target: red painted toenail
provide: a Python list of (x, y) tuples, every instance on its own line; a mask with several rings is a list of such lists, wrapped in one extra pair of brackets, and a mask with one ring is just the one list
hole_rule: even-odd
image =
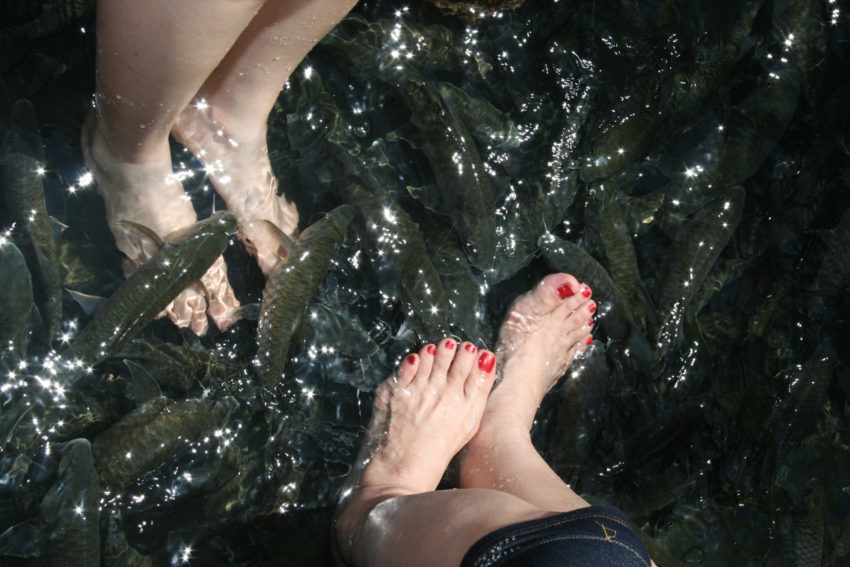
[(477, 351), (477, 347), (474, 345), (470, 343), (468, 343), (463, 347), (469, 352), (475, 352)]
[(489, 372), (493, 369), (495, 362), (495, 357), (492, 353), (488, 352), (483, 352), (480, 356), (478, 362), (479, 369), (485, 372)]
[(591, 336), (587, 338), (586, 343), (586, 344), (590, 345), (593, 341), (593, 337)]
[(406, 359), (407, 363), (413, 365), (411, 364), (415, 364), (416, 360), (416, 356), (412, 354), (410, 354)]
[(429, 344), (426, 348), (427, 353), (430, 354), (434, 354), (436, 351), (436, 346), (432, 344)]
[(594, 313), (597, 309), (597, 307), (595, 303), (591, 303), (588, 308), (588, 309), (590, 313)]
[(589, 298), (591, 295), (591, 291), (589, 287), (587, 286), (583, 286), (581, 290), (581, 294), (586, 298)]
[(593, 320), (588, 320), (587, 325), (590, 327), (592, 327), (594, 323)]
[(450, 350), (454, 349), (455, 345), (454, 341), (450, 340), (452, 339), (447, 339), (445, 342), (445, 347)]
[(574, 291), (572, 289), (568, 284), (564, 284), (557, 289), (557, 291), (561, 299), (565, 299), (569, 297), (574, 295)]

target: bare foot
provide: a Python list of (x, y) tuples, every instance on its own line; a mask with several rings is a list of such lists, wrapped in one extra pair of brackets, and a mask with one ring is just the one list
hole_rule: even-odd
[(579, 283), (573, 276), (566, 274), (549, 274), (533, 289), (518, 298), (511, 307), (500, 328), (496, 351), (500, 369), (496, 387), (490, 397), (484, 416), (497, 415), (499, 423), (509, 419), (517, 419), (529, 432), (537, 409), (545, 395), (565, 373), (573, 359), (587, 348), (592, 341), (593, 316), (597, 305), (590, 299), (591, 291), (587, 285)]
[(278, 185), (270, 164), (265, 130), (255, 133), (239, 133), (221, 117), (213, 115), (215, 110), (199, 100), (182, 111), (172, 130), (174, 137), (205, 164), (205, 168), (217, 191), (226, 203), (228, 209), (236, 215), (239, 223), (239, 235), (248, 250), (255, 256), (262, 271), (267, 275), (285, 254), (277, 229), (287, 237), (294, 238), (297, 232), (298, 216), (295, 206), (277, 193)]
[(356, 563), (357, 540), (376, 504), (390, 498), (421, 493), (435, 490), (450, 460), (477, 432), (483, 410), (494, 381), (494, 354), (488, 351), (479, 351), (470, 343), (458, 344), (451, 339), (443, 339), (438, 346), (428, 344), (416, 354), (407, 355), (394, 376), (387, 379), (376, 391), (373, 419), (364, 442), (365, 455), (352, 471), (353, 481), (343, 494), (336, 522), (337, 541), (346, 560)]
[[(94, 115), (89, 113), (82, 130), (81, 145), (86, 164), (96, 179), (98, 192), (104, 200), (108, 225), (114, 236), (117, 248), (125, 255), (124, 272), (127, 277), (158, 252), (158, 245), (121, 221), (128, 221), (148, 228), (162, 239), (196, 222), (196, 213), (182, 187), (172, 174), (170, 151), (166, 141), (161, 151), (146, 163), (128, 163), (117, 158), (112, 152), (98, 129)], [(187, 326), (198, 335), (204, 335), (208, 329), (207, 312), (219, 328), (226, 329), (236, 321), (235, 312), (239, 304), (228, 282), (223, 258), (219, 257), (202, 278), (200, 283), (188, 287), (169, 304), (160, 316), (167, 315), (177, 326)], [(209, 297), (205, 297), (204, 290), (208, 291)]]
[(538, 407), (546, 394), (567, 370), (574, 357), (584, 351), (592, 341), (591, 333), (595, 303), (589, 299), (591, 290), (568, 274), (552, 274), (543, 279), (539, 285), (516, 300), (501, 326), (496, 352), (499, 363), (498, 381), (487, 402), (478, 432), (465, 448), (459, 460), (459, 481), (462, 488), (492, 488), (511, 493), (542, 509), (568, 511), (588, 504), (568, 488), (543, 460), (531, 442), (530, 433)]

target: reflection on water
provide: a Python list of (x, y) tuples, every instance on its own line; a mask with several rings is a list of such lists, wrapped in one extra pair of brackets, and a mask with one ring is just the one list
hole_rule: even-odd
[[(286, 307), (281, 318), (302, 320), (293, 336), (282, 376), (269, 378), (269, 355), (256, 347), (257, 323), (249, 317), (227, 332), (200, 339), (157, 320), (98, 364), (68, 346), (122, 281), (119, 258), (79, 152), (78, 131), (93, 88), (93, 19), (89, 13), (40, 39), (26, 39), (18, 27), (0, 37), (4, 204), (2, 222), (2, 366), (0, 430), (0, 553), (8, 564), (59, 563), (68, 555), (107, 565), (332, 564), (328, 537), (334, 494), (352, 461), (371, 403), (371, 391), (405, 352), (448, 331), (488, 347), (508, 302), (552, 269), (570, 271), (590, 283), (600, 306), (595, 345), (543, 404), (534, 434), (536, 443), (557, 472), (589, 500), (621, 507), (642, 532), (658, 565), (841, 565), (850, 555), (850, 456), (847, 413), (850, 392), (846, 322), (849, 304), (847, 7), (836, 0), (709, 2), (575, 0), (457, 10), (460, 3), (411, 4), (364, 2), (312, 52), (284, 89), (269, 121), (272, 160), (283, 187), (302, 213), (302, 230), (339, 205), (350, 203), (356, 213), (311, 302)], [(260, 301), (264, 279), (233, 238), (226, 253), (234, 287), (243, 304)], [(175, 145), (175, 162), (202, 218), (220, 208), (192, 157)], [(15, 126), (11, 107), (20, 98), (30, 99), (44, 145), (44, 156), (32, 149), (32, 128)], [(134, 295), (123, 309), (131, 320), (151, 305)], [(34, 14), (9, 8), (9, 22), (27, 22)]]

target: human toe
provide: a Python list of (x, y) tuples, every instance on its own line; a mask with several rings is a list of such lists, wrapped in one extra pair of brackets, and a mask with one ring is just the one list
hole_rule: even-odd
[(434, 356), (433, 368), (431, 374), (433, 376), (446, 376), (455, 357), (457, 349), (457, 342), (450, 338), (445, 338), (436, 345), (436, 352)]
[(405, 388), (409, 386), (414, 379), (420, 367), (420, 357), (414, 353), (410, 353), (404, 357), (404, 358), (397, 369), (395, 375), (395, 385), (400, 388)]
[(451, 383), (461, 383), (467, 378), (475, 363), (477, 356), (477, 347), (470, 342), (463, 342), (456, 346), (456, 354), (451, 364), (448, 374), (448, 381)]
[(466, 396), (486, 400), (493, 386), (495, 380), (496, 360), (494, 353), (488, 350), (482, 350), (474, 356), (473, 364), (468, 373), (464, 385), (464, 392)]

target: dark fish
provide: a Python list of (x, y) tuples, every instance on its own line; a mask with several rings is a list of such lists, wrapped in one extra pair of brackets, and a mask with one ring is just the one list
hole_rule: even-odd
[(456, 333), (471, 340), (488, 339), (490, 334), (484, 319), (480, 302), (481, 289), (467, 261), (457, 234), (448, 226), (434, 223), (427, 232), (426, 236), (431, 259), (445, 290), (446, 301), (448, 313)]
[(27, 336), (33, 301), (33, 293), (30, 273), (22, 253), (11, 241), (0, 242), (0, 350), (0, 359), (4, 360), (10, 368), (26, 354)]
[(2, 167), (5, 189), (6, 203), (16, 224), (15, 229), (22, 237), (20, 241), (24, 247), (23, 252), (29, 256), (29, 262), (45, 304), (45, 324), (51, 338), (60, 328), (62, 313), (61, 281), (56, 247), (47, 212), (41, 176), (45, 166), (45, 157), (34, 108), (28, 100), (20, 100), (13, 106), (9, 128), (5, 136)]
[(441, 10), (445, 15), (452, 16), (456, 16), (465, 20), (475, 21), (476, 20), (494, 16), (504, 12), (516, 9), (523, 5), (525, 0), (426, 0)]
[(677, 75), (674, 79), (674, 85), (670, 103), (674, 111), (679, 112), (690, 109), (702, 101), (716, 88), (738, 60), (747, 46), (753, 24), (764, 0), (748, 0), (742, 6), (736, 20), (722, 42), (711, 40), (698, 45), (698, 52), (693, 71), (690, 75)]
[(46, 564), (66, 567), (100, 567), (100, 490), (90, 442), (86, 439), (80, 438), (68, 442), (59, 450), (61, 455), (57, 481), (44, 497), (40, 506), (40, 522), (42, 530), (45, 534), (43, 554)]
[(842, 317), (842, 310), (836, 308), (846, 302), (850, 288), (850, 210), (846, 210), (838, 224), (832, 231), (827, 250), (815, 279), (814, 293), (817, 301), (817, 305), (812, 306), (812, 313), (817, 313), (817, 317)]
[(418, 128), (421, 138), (423, 151), (427, 157), (441, 191), (444, 210), (449, 213), (455, 228), (464, 240), (464, 246), (473, 263), (484, 270), (493, 265), (495, 250), (495, 206), (488, 176), (483, 167), (477, 147), (463, 124), (443, 102), (439, 95), (429, 88), (422, 77), (408, 77), (399, 86), (401, 94), (411, 111), (411, 123)]
[(198, 280), (227, 247), (229, 236), (236, 227), (235, 217), (227, 211), (220, 211), (190, 227), (164, 246), (151, 260), (141, 265), (114, 293), (107, 302), (74, 340), (67, 356), (81, 361), (85, 365), (94, 365), (112, 354), (137, 332), (156, 318), (177, 295), (190, 284)]
[(649, 148), (660, 115), (655, 95), (649, 95), (644, 99), (631, 103), (628, 109), (621, 110), (619, 120), (608, 125), (599, 135), (581, 170), (581, 179), (586, 182), (590, 182), (614, 175), (645, 156)]
[(455, 228), (464, 240), (464, 247), (473, 263), (483, 269), (491, 267), (494, 260), (495, 238), (494, 198), (488, 175), (484, 169), (477, 147), (463, 122), (443, 100), (436, 88), (428, 82), (421, 71), (412, 65), (399, 66), (388, 59), (388, 54), (377, 53), (373, 44), (391, 40), (387, 37), (369, 38), (373, 30), (368, 28), (350, 40), (333, 35), (326, 41), (340, 56), (357, 64), (364, 71), (374, 74), (397, 91), (411, 112), (410, 121), (418, 130), (421, 147), (431, 167), (441, 192), (443, 212), (451, 218)]
[(260, 380), (263, 388), (270, 390), (280, 381), (288, 359), (290, 341), (300, 326), (308, 305), (314, 296), (337, 252), (337, 248), (345, 241), (347, 227), (354, 216), (354, 209), (348, 206), (340, 206), (326, 214), (323, 218), (306, 229), (300, 236), (287, 260), (279, 263), (268, 276), (263, 294), (258, 325), (257, 336)]
[(782, 545), (781, 552), (777, 566), (782, 567), (819, 567), (823, 564), (822, 560), (824, 549), (825, 529), (824, 506), (824, 490), (820, 481), (815, 479), (806, 486), (797, 489), (805, 493), (805, 500), (801, 505), (802, 509), (793, 508), (780, 518), (780, 529)]
[(682, 226), (670, 250), (657, 282), (656, 304), (661, 321), (656, 337), (656, 345), (662, 353), (678, 338), (682, 320), (694, 296), (702, 285), (705, 278), (730, 239), (742, 217), (745, 191), (737, 187), (730, 190), (726, 196), (705, 206)]
[(422, 327), (422, 341), (436, 341), (447, 333), (450, 313), (443, 283), (427, 252), (419, 227), (394, 199), (379, 190), (370, 191), (358, 179), (351, 177), (343, 180), (339, 186), (346, 198), (357, 210), (370, 250), (374, 250), (371, 260), (382, 281), (390, 285), (398, 281), (402, 294), (401, 300)]
[(629, 224), (622, 208), (616, 200), (613, 188), (604, 188), (600, 186), (591, 192), (585, 211), (585, 220), (584, 237), (594, 243), (596, 249), (600, 250), (604, 266), (614, 282), (623, 293), (623, 298), (632, 316), (644, 334), (654, 326), (654, 315), (648, 293), (643, 285), (633, 241), (633, 234), (629, 229)]
[(95, 438), (93, 448), (95, 463), (103, 485), (114, 490), (122, 490), (137, 479), (140, 475), (157, 467), (178, 450), (197, 440), (217, 427), (224, 425), (232, 414), (238, 409), (239, 405), (233, 398), (223, 398), (217, 401), (191, 400), (171, 402), (161, 397), (144, 403)]
[[(11, 11), (17, 6), (16, 15), (20, 18), (32, 18), (25, 23), (6, 27), (2, 31), (9, 34), (34, 38), (42, 37), (58, 31), (71, 25), (94, 8), (96, 0), (43, 0), (28, 2), (10, 0), (4, 11)], [(23, 5), (28, 7), (22, 9)]]
[(588, 349), (581, 358), (572, 363), (557, 394), (556, 420), (551, 427), (552, 447), (547, 453), (547, 462), (551, 462), (554, 470), (569, 483), (574, 483), (581, 468), (588, 457), (602, 428), (606, 427), (610, 407), (608, 397), (611, 373), (602, 344), (595, 344)]
[(153, 567), (153, 560), (148, 556), (142, 554), (130, 545), (127, 540), (120, 510), (113, 509), (105, 512), (106, 517), (104, 521), (102, 558), (105, 566), (110, 567)]
[(480, 148), (485, 148), (489, 147), (503, 149), (516, 148), (523, 142), (516, 124), (507, 113), (503, 112), (484, 99), (474, 98), (462, 89), (446, 82), (440, 82), (438, 86), (439, 93), (446, 106), (451, 109), (452, 114), (458, 118), (469, 130)]
[(722, 183), (727, 187), (741, 184), (757, 172), (785, 131), (796, 111), (802, 82), (800, 73), (792, 68), (771, 72), (763, 84), (752, 91), (736, 108), (735, 114), (728, 126), (727, 145), (719, 173)]
[(777, 465), (787, 464), (789, 456), (809, 436), (815, 433), (815, 426), (825, 415), (828, 390), (833, 378), (835, 364), (834, 353), (828, 342), (821, 344), (813, 354), (802, 364), (797, 365), (784, 374), (783, 379), (786, 389), (777, 400), (768, 428), (773, 431), (776, 443)]

